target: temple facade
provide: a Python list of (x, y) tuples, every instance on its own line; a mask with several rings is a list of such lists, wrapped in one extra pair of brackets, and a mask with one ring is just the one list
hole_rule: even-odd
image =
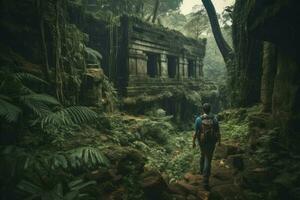
[(183, 84), (187, 82), (195, 86), (199, 84), (199, 80), (203, 77), (203, 60), (205, 55), (206, 39), (197, 40), (185, 37), (179, 32), (165, 28), (161, 26), (146, 23), (136, 18), (124, 16), (121, 20), (121, 27), (120, 29), (122, 37), (121, 42), (120, 40), (119, 62), (116, 69), (119, 86), (126, 96), (136, 95), (138, 93), (147, 91), (150, 92), (160, 91), (167, 87)]

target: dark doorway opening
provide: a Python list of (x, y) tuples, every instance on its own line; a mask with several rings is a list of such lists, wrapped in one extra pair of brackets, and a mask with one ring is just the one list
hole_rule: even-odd
[(157, 54), (151, 53), (147, 53), (148, 60), (147, 61), (147, 73), (149, 77), (155, 77), (159, 75), (158, 73), (159, 71), (159, 65), (158, 63), (159, 59), (159, 55)]
[(94, 4), (92, 5), (97, 4), (97, 0), (88, 0), (88, 4)]
[(196, 72), (195, 61), (193, 60), (188, 60), (188, 77), (196, 77)]
[(174, 78), (176, 77), (177, 65), (178, 67), (177, 61), (177, 57), (173, 56), (167, 56), (168, 62), (168, 74), (169, 78)]

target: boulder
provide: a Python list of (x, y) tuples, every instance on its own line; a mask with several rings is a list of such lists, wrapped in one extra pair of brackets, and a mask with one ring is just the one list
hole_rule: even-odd
[(228, 162), (230, 166), (231, 166), (235, 169), (239, 170), (243, 170), (244, 168), (243, 155), (241, 154), (238, 154), (234, 155), (230, 155), (227, 159)]
[(144, 121), (140, 126), (140, 130), (139, 131), (141, 134), (142, 138), (145, 138), (156, 141), (159, 144), (165, 144), (169, 141), (167, 141), (167, 136), (172, 130), (172, 125), (168, 122), (159, 122), (147, 120), (148, 121)]
[[(183, 181), (177, 181), (179, 182), (169, 184), (168, 187), (170, 192), (174, 194), (179, 195), (179, 197), (188, 197), (185, 199), (191, 199), (204, 200), (208, 200), (209, 196), (209, 192), (205, 191), (204, 190), (200, 185), (196, 186), (189, 184)], [(198, 175), (189, 176), (192, 174), (187, 174), (186, 176), (190, 178), (191, 177), (193, 177), (192, 179), (194, 179), (196, 177), (198, 177)]]
[(111, 183), (117, 182), (121, 180), (123, 176), (117, 174), (117, 170), (112, 168), (108, 170), (103, 168), (102, 168), (95, 170), (86, 174), (85, 177), (88, 180), (92, 180), (96, 181), (100, 183), (102, 183), (106, 181), (113, 182)]
[(243, 172), (243, 181), (242, 186), (247, 188), (251, 188), (252, 191), (256, 192), (260, 192), (263, 190), (265, 183), (270, 181), (270, 179), (273, 179), (272, 172), (271, 172), (266, 168), (261, 168), (257, 167), (259, 168), (251, 169), (247, 170)]
[(210, 192), (206, 191), (198, 190), (197, 194), (196, 197), (197, 195), (197, 200), (209, 200), (210, 198)]
[(217, 146), (215, 153), (215, 158), (218, 159), (222, 159), (226, 158), (231, 155), (239, 154), (243, 153), (243, 152), (238, 146), (230, 144), (224, 144), (220, 146)]
[(150, 171), (145, 172), (141, 175), (142, 179), (142, 186), (146, 199), (163, 199), (163, 198), (168, 190), (168, 187), (162, 176), (159, 172), (154, 170), (150, 170)]
[(245, 198), (243, 195), (242, 190), (238, 187), (232, 184), (223, 184), (225, 185), (221, 185), (213, 187), (212, 187), (210, 191), (210, 195), (209, 199), (212, 200), (222, 200), (231, 199), (240, 200), (244, 200)]
[(186, 200), (185, 196), (180, 195), (176, 194), (173, 194), (172, 196), (172, 200)]
[(196, 196), (192, 195), (188, 195), (186, 199), (187, 200), (198, 200), (198, 198)]
[(103, 70), (100, 68), (88, 68), (90, 69), (86, 69), (86, 71), (83, 75), (83, 81), (81, 85), (81, 93), (80, 100), (83, 105), (90, 106), (99, 106), (103, 103), (101, 102), (102, 96), (102, 84), (104, 76)]
[(203, 177), (203, 176), (196, 174), (198, 175), (195, 175), (189, 172), (190, 173), (186, 173), (184, 176), (184, 178), (189, 184), (194, 185), (200, 185), (202, 183)]
[(187, 195), (187, 191), (179, 185), (177, 184), (179, 183), (172, 183), (168, 185), (168, 188), (171, 193), (177, 194), (182, 196), (186, 196)]
[(177, 183), (180, 188), (181, 186), (182, 191), (183, 190), (188, 194), (192, 194), (197, 195), (197, 194), (199, 187), (191, 185), (183, 181), (178, 181)]
[(119, 187), (119, 188), (111, 193), (108, 198), (110, 200), (123, 200), (124, 198), (124, 193), (126, 192), (125, 188), (121, 187)]
[(129, 147), (119, 147), (115, 146), (104, 150), (104, 152), (105, 156), (109, 159), (112, 164), (115, 165), (119, 175), (130, 173), (128, 172), (133, 172), (137, 174), (139, 174), (143, 172), (145, 163), (145, 158), (142, 154), (141, 152)]

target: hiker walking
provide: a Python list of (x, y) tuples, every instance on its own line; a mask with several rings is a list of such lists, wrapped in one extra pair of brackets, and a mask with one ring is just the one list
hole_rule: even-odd
[(204, 186), (205, 189), (209, 190), (209, 178), (211, 171), (211, 163), (216, 144), (217, 142), (221, 145), (221, 140), (219, 128), (219, 124), (217, 119), (214, 115), (210, 113), (211, 109), (211, 107), (209, 103), (205, 103), (204, 105), (203, 103), (203, 110), (204, 114), (200, 116), (197, 117), (195, 121), (195, 133), (193, 136), (193, 148), (195, 148), (196, 144), (196, 138), (198, 141), (198, 145), (199, 143), (201, 153), (200, 162), (200, 173), (204, 176), (203, 180)]

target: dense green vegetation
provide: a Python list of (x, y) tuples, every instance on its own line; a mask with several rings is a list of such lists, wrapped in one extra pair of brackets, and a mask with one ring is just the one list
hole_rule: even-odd
[[(234, 6), (229, 6), (221, 13), (216, 13), (211, 0), (201, 0), (190, 14), (183, 15), (180, 10), (182, 0), (55, 0), (48, 1), (38, 0), (19, 1), (15, 0), (0, 0), (0, 161), (0, 199), (6, 200), (23, 199), (62, 200), (93, 199), (116, 200), (160, 199), (165, 200), (221, 199), (264, 200), (299, 199), (300, 194), (299, 133), (299, 96), (300, 87), (298, 21), (299, 6), (295, 1), (237, 0)], [(123, 80), (116, 76), (127, 71), (118, 71), (116, 66), (125, 65), (116, 58), (128, 56), (129, 49), (120, 49), (120, 44), (128, 40), (120, 28), (124, 16), (129, 16), (152, 31), (161, 33), (173, 28), (174, 37), (192, 41), (206, 39), (205, 59), (196, 62), (204, 65), (201, 80), (201, 91), (195, 91), (192, 76), (188, 76), (184, 86), (177, 87), (178, 80), (162, 80), (161, 84), (170, 83), (167, 89), (148, 96), (142, 87), (139, 98), (129, 98), (118, 86)], [(202, 103), (210, 101), (214, 110), (220, 111), (217, 115), (221, 128), (222, 144), (216, 148), (212, 163), (211, 188), (209, 193), (202, 188), (203, 177), (199, 173), (200, 147), (192, 148), (192, 138), (195, 116), (184, 116), (184, 113), (200, 114)], [(146, 59), (154, 58), (152, 64), (167, 62), (152, 52), (144, 52)], [(193, 67), (193, 63), (187, 59), (187, 68)], [(156, 88), (150, 83), (159, 79), (150, 80), (147, 86)], [(162, 41), (165, 35), (154, 39)], [(164, 59), (173, 59), (171, 54)], [(143, 77), (137, 84), (148, 78)], [(188, 40), (184, 36), (196, 39)], [(175, 105), (174, 101), (183, 101)]]

